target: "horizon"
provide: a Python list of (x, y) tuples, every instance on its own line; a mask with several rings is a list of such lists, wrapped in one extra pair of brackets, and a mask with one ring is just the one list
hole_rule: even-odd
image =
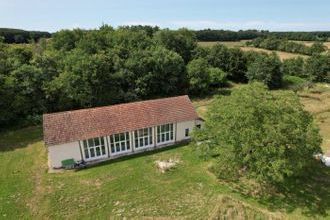
[(291, 0), (290, 2), (282, 0), (275, 1), (271, 0), (266, 1), (258, 0), (252, 0), (248, 2), (241, 2), (237, 0), (228, 2), (224, 1), (204, 0), (206, 1), (171, 0), (164, 2), (155, 2), (151, 0), (145, 0), (137, 2), (130, 0), (123, 2), (96, 0), (93, 2), (82, 2), (75, 0), (69, 2), (61, 0), (55, 2), (49, 1), (32, 0), (27, 4), (19, 0), (0, 1), (0, 27), (17, 29), (41, 31), (54, 32), (64, 29), (97, 29), (104, 23), (116, 28), (120, 26), (131, 25), (146, 25), (155, 26), (172, 29), (187, 28), (192, 30), (213, 29), (218, 29), (235, 31), (242, 30), (267, 30), (273, 32), (283, 32), (290, 31), (297, 32), (330, 31), (330, 15), (328, 11), (330, 8), (330, 2), (323, 0), (310, 1), (304, 0)]

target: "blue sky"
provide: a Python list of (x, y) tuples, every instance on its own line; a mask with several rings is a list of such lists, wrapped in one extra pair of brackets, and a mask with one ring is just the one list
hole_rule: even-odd
[(330, 0), (245, 0), (247, 1), (229, 0), (225, 1), (221, 0), (165, 0), (161, 1), (153, 0), (89, 0), (24, 0), (0, 0), (0, 27), (20, 28), (30, 30), (40, 30), (53, 32), (61, 29), (84, 28), (96, 28), (105, 23), (109, 24), (115, 27), (119, 25), (145, 24), (176, 29), (182, 27), (187, 27), (193, 29), (202, 29), (207, 28), (236, 30), (243, 29), (264, 29), (276, 31), (297, 31), (330, 30)]

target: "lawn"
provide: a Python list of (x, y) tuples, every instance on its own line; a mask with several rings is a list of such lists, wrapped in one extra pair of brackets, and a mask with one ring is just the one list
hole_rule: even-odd
[[(330, 219), (330, 169), (323, 168), (316, 171), (313, 175), (290, 182), (281, 192), (267, 197), (252, 198), (248, 189), (248, 181), (244, 180), (236, 183), (226, 183), (217, 180), (207, 169), (209, 163), (199, 158), (190, 144), (171, 147), (155, 152), (145, 153), (113, 161), (109, 161), (94, 167), (75, 172), (71, 171), (60, 173), (47, 173), (47, 157), (46, 150), (42, 141), (42, 127), (31, 127), (0, 134), (0, 218), (15, 219), (19, 218), (30, 219), (73, 219), (80, 218), (84, 219), (118, 217), (136, 218), (183, 219), (216, 219), (220, 216), (225, 219), (300, 219), (311, 218)], [(329, 140), (329, 111), (330, 88), (322, 86), (299, 93), (307, 109), (314, 114), (321, 126), (321, 132), (325, 139)], [(158, 171), (154, 164), (157, 159), (177, 158), (181, 161), (175, 169), (163, 174)], [(207, 111), (207, 107), (212, 101), (212, 96), (207, 98), (195, 100), (194, 104), (202, 116)], [(330, 146), (324, 144), (324, 149)]]

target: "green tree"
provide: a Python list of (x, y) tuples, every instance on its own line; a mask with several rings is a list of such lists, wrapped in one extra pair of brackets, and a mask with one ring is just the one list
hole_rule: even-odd
[(196, 132), (195, 137), (196, 145), (200, 150), (208, 155), (213, 155), (217, 160), (212, 169), (219, 178), (231, 179), (243, 175), (254, 178), (258, 181), (272, 183), (279, 183), (290, 177), (302, 174), (314, 161), (313, 154), (321, 151), (320, 145), (321, 139), (318, 130), (313, 122), (313, 118), (309, 113), (305, 111), (297, 96), (292, 91), (270, 92), (262, 83), (254, 83), (249, 85), (243, 86), (234, 90), (230, 96), (217, 97), (208, 110), (206, 119), (205, 126), (202, 130)]
[(309, 54), (319, 54), (325, 51), (326, 51), (326, 46), (323, 46), (325, 45), (321, 42), (317, 42), (313, 43), (311, 47), (309, 49)]
[(316, 82), (330, 82), (330, 55), (326, 55), (314, 54), (313, 55), (309, 57), (306, 61), (305, 68), (305, 75), (309, 76), (309, 78)]
[(195, 36), (194, 32), (188, 30), (188, 29), (183, 28), (176, 31), (170, 30), (169, 29), (161, 30), (155, 33), (154, 38), (155, 42), (159, 45), (163, 46), (168, 49), (176, 52), (182, 57), (185, 62), (186, 63), (187, 63), (191, 60), (193, 51), (197, 46), (196, 36)]
[(205, 94), (209, 89), (210, 84), (211, 80), (209, 73), (209, 67), (208, 63), (205, 59), (201, 58), (199, 58), (189, 62), (187, 66), (187, 74), (189, 82), (189, 88), (190, 92), (197, 95), (201, 94)]
[(265, 54), (257, 56), (253, 62), (248, 66), (247, 77), (249, 81), (249, 82), (258, 81), (262, 82), (272, 89), (281, 87), (282, 83), (282, 79), (281, 62), (278, 57), (274, 52), (273, 54), (269, 55), (265, 55)]
[(208, 70), (208, 72), (210, 80), (210, 85), (214, 87), (216, 87), (223, 86), (227, 84), (227, 73), (226, 73), (222, 70), (218, 68), (213, 67), (209, 67)]
[(295, 76), (304, 77), (304, 59), (301, 57), (296, 57), (298, 58), (293, 58), (284, 60), (283, 63), (283, 73), (284, 75), (288, 75)]

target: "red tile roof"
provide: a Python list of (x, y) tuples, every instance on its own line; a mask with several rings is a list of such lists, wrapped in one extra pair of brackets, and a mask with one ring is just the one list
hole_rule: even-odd
[(85, 109), (47, 114), (43, 114), (43, 120), (44, 140), (47, 145), (54, 145), (66, 143), (96, 137), (109, 135), (124, 132), (131, 131), (142, 128), (154, 126), (162, 124), (180, 122), (198, 119), (198, 116), (188, 96), (179, 96), (177, 97), (167, 98), (121, 104), (109, 106)]

